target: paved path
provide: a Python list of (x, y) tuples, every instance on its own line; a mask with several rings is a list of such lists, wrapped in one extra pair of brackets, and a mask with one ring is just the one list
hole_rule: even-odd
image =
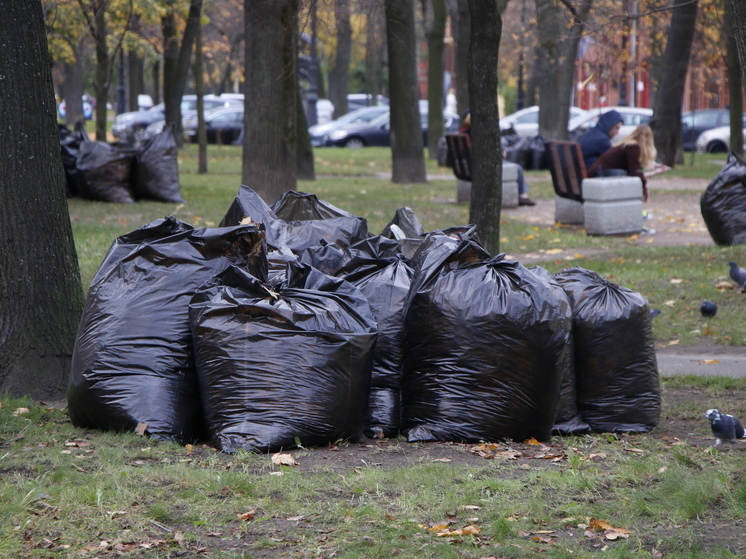
[(722, 377), (746, 377), (746, 348), (725, 348), (713, 347), (704, 349), (696, 347), (689, 347), (678, 350), (657, 350), (657, 363), (661, 376), (677, 376), (688, 375)]

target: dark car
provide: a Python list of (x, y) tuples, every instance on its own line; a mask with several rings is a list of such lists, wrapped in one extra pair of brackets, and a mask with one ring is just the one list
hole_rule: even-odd
[(716, 128), (729, 125), (730, 114), (728, 109), (704, 109), (684, 113), (682, 117), (683, 149), (686, 151), (695, 151), (697, 139), (702, 132)]
[(350, 124), (364, 124), (372, 121), (389, 111), (389, 107), (381, 105), (361, 108), (348, 113), (335, 120), (312, 126), (309, 129), (309, 133), (313, 147), (321, 147), (333, 144), (327, 142), (328, 135), (338, 127)]
[[(149, 109), (123, 113), (116, 116), (112, 126), (112, 134), (121, 141), (127, 143), (134, 143), (142, 141), (145, 136), (145, 130), (154, 123), (165, 120), (165, 105), (161, 103)], [(238, 106), (243, 107), (243, 96), (230, 94), (225, 96), (207, 95), (203, 98), (205, 112), (221, 107)], [(196, 115), (196, 95), (183, 95), (181, 105), (182, 120), (184, 120)]]
[[(369, 123), (358, 124), (354, 123), (340, 126), (327, 135), (327, 145), (351, 148), (359, 148), (369, 146), (390, 146), (390, 113), (387, 112)], [(444, 113), (444, 128), (447, 133), (454, 133), (458, 131), (459, 125), (459, 115)], [(424, 143), (427, 144), (427, 132), (428, 116), (426, 112), (420, 112)]]
[[(205, 114), (205, 125), (207, 140), (208, 143), (224, 144), (234, 144), (240, 136), (243, 129), (244, 108), (235, 107), (213, 109)], [(197, 142), (197, 115), (184, 120), (184, 130), (191, 142)]]

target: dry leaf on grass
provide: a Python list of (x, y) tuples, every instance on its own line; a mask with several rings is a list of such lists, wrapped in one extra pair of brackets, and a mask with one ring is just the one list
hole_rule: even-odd
[(275, 453), (271, 458), (271, 462), (276, 465), (293, 466), (298, 466), (299, 464), (293, 457), (293, 456), (289, 454)]
[(135, 429), (135, 432), (137, 435), (144, 436), (146, 433), (148, 425), (147, 423), (138, 423)]

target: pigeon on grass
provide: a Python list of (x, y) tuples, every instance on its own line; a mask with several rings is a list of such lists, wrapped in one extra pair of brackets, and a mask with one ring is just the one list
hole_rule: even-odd
[(734, 443), (739, 439), (744, 438), (744, 429), (740, 421), (736, 418), (730, 415), (719, 412), (717, 409), (710, 409), (706, 411), (705, 417), (710, 420), (712, 433), (716, 438), (715, 447), (724, 441)]
[(736, 282), (741, 289), (742, 292), (746, 292), (746, 269), (739, 267), (735, 262), (731, 261), (728, 263), (730, 267), (730, 276), (732, 280)]

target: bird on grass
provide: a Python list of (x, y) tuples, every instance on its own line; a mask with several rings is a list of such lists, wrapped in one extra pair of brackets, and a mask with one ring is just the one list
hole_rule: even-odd
[(730, 275), (731, 279), (737, 283), (743, 292), (746, 292), (746, 269), (739, 267), (735, 262), (732, 261), (728, 262), (730, 267)]
[(706, 412), (705, 417), (710, 420), (712, 433), (716, 438), (715, 446), (718, 446), (721, 442), (726, 441), (732, 443), (736, 443), (737, 439), (744, 439), (744, 429), (740, 421), (736, 418), (730, 415), (719, 412), (717, 409), (710, 409)]

